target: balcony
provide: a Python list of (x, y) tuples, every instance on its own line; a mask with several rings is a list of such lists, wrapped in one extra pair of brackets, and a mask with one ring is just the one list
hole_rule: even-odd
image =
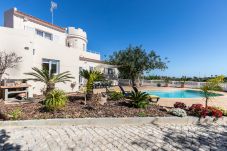
[(118, 75), (114, 74), (104, 74), (106, 73), (103, 74), (106, 79), (109, 80), (117, 80), (118, 79)]

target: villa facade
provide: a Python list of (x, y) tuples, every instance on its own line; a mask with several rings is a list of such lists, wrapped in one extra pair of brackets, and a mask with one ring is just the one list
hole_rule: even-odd
[[(79, 71), (83, 69), (92, 70), (97, 69), (104, 73), (105, 76), (113, 81), (116, 77), (117, 73), (117, 69), (112, 66), (106, 64), (102, 61), (99, 53), (89, 52), (87, 48), (88, 41), (86, 32), (80, 28), (70, 27), (64, 28), (54, 25), (42, 20), (17, 10), (18, 9), (14, 8), (9, 10), (4, 13), (4, 27), (0, 27), (0, 51), (11, 52), (15, 52), (17, 55), (22, 57), (22, 62), (17, 65), (16, 68), (8, 70), (7, 74), (3, 75), (4, 79), (25, 79), (30, 78), (23, 73), (32, 72), (32, 67), (45, 68), (49, 69), (50, 72), (56, 73), (60, 73), (65, 71), (69, 71), (76, 78), (70, 82), (63, 84), (57, 84), (57, 87), (66, 91), (67, 92), (74, 91), (78, 90), (79, 86), (83, 83), (83, 79), (79, 75)], [(34, 94), (41, 94), (44, 85), (38, 82), (28, 81), (31, 86), (29, 89), (29, 96), (32, 96)], [(73, 91), (70, 86), (73, 81), (76, 85)]]

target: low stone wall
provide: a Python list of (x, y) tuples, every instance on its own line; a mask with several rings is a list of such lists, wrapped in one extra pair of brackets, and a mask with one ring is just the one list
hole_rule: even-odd
[(182, 117), (184, 118), (178, 117), (144, 117), (124, 118), (87, 118), (67, 119), (50, 119), (34, 120), (14, 121), (0, 121), (0, 126), (2, 127), (7, 126), (5, 127), (14, 126), (30, 127), (45, 126), (75, 126), (79, 125), (96, 126), (112, 126), (131, 125), (141, 125), (145, 124), (164, 125), (194, 125), (203, 124), (201, 125), (214, 124), (227, 125), (227, 118), (225, 117), (221, 118), (214, 122), (213, 118), (207, 117), (209, 118), (202, 118), (200, 119), (196, 117), (187, 116), (189, 117)]

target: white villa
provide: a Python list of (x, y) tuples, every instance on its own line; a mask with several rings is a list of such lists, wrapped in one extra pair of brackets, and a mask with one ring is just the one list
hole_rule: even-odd
[[(15, 69), (8, 70), (6, 75), (4, 75), (4, 79), (23, 79), (30, 78), (23, 73), (32, 71), (32, 67), (36, 67), (40, 68), (44, 67), (48, 68), (50, 72), (58, 73), (66, 71), (70, 71), (70, 73), (76, 78), (71, 82), (64, 84), (58, 84), (57, 87), (64, 90), (68, 92), (72, 91), (71, 84), (73, 82), (77, 83), (74, 91), (78, 90), (79, 86), (83, 83), (83, 79), (79, 75), (79, 71), (83, 69), (93, 70), (95, 68), (100, 70), (105, 75), (112, 80), (115, 80), (117, 73), (117, 69), (112, 66), (104, 64), (104, 62), (102, 61), (99, 53), (89, 52), (87, 48), (88, 41), (86, 32), (79, 28), (71, 27), (63, 28), (49, 23), (40, 19), (24, 13), (14, 8), (9, 10), (4, 13), (4, 27), (0, 27), (0, 51), (11, 52), (15, 52), (17, 55), (22, 57), (22, 62), (17, 65)], [(29, 94), (30, 98), (33, 94), (40, 94), (43, 88), (43, 84), (38, 82), (28, 81), (31, 86), (29, 89)]]

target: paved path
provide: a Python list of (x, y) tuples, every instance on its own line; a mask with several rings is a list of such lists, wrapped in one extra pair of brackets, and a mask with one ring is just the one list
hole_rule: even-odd
[(30, 127), (24, 128), (20, 127), (4, 128), (0, 129), (0, 150), (32, 150), (49, 151), (47, 150), (56, 151), (60, 150), (91, 151), (122, 151), (133, 150), (137, 151), (148, 150), (165, 150), (169, 151), (176, 150), (202, 150), (200, 151), (217, 150), (223, 151), (227, 150), (227, 126), (212, 126), (208, 127), (204, 126), (157, 126), (153, 125), (133, 126), (126, 125), (118, 127), (99, 127), (77, 126), (64, 126), (58, 127), (54, 126), (50, 127)]

